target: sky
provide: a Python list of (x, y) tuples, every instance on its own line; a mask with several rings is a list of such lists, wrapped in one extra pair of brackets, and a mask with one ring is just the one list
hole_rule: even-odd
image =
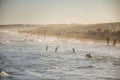
[(116, 22), (120, 22), (120, 0), (0, 0), (0, 24), (69, 24), (73, 23), (84, 24), (92, 24), (101, 23)]

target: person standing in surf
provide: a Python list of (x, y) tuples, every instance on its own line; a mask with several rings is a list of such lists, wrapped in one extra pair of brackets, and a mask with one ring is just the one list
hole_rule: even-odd
[(56, 53), (58, 51), (58, 47), (56, 47), (55, 50)]
[(46, 46), (46, 52), (48, 50), (48, 46)]
[(109, 37), (107, 35), (107, 44), (109, 47)]
[(113, 46), (117, 45), (116, 44), (116, 41), (118, 40), (114, 39), (113, 42)]
[(73, 50), (73, 53), (75, 53), (75, 48), (71, 49)]

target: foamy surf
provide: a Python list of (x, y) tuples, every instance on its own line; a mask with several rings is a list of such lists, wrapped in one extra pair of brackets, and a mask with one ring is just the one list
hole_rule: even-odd
[[(94, 76), (97, 80), (101, 79), (101, 77), (105, 78), (109, 78), (113, 80), (116, 79), (120, 79), (120, 77), (118, 76), (114, 76), (113, 74), (119, 75), (120, 74), (119, 69), (120, 64), (119, 63), (120, 57), (120, 53), (119, 55), (120, 50), (118, 46), (113, 47), (112, 45), (108, 46), (107, 47), (105, 43), (96, 43), (93, 41), (86, 41), (71, 39), (59, 39), (55, 37), (42, 37), (42, 36), (38, 38), (36, 36), (32, 36), (32, 37), (27, 34), (28, 35), (26, 38), (26, 34), (7, 34), (3, 32), (4, 33), (0, 34), (1, 42), (5, 42), (8, 45), (0, 45), (0, 56), (1, 56), (0, 60), (0, 64), (4, 64), (4, 67), (1, 67), (6, 70), (10, 71), (9, 75), (12, 75), (12, 77), (8, 77), (8, 79), (19, 80), (29, 80), (50, 79), (59, 80), (73, 79), (77, 80), (82, 79), (87, 80), (89, 79), (94, 80)], [(88, 58), (84, 56), (87, 54), (91, 52), (92, 58)], [(55, 51), (56, 46), (58, 49), (57, 54)], [(72, 50), (73, 48), (75, 49), (75, 53), (74, 54)], [(48, 50), (46, 50), (46, 46), (48, 46)], [(10, 41), (8, 42), (5, 41)]]

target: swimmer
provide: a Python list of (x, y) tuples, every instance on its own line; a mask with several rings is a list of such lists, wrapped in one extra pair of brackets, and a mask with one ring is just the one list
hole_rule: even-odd
[(75, 49), (73, 47), (72, 51), (73, 49), (73, 53), (75, 53)]
[(46, 46), (46, 52), (48, 50), (48, 46)]
[(89, 54), (86, 54), (87, 59), (88, 58), (92, 58), (92, 56), (89, 52)]
[(56, 53), (58, 51), (58, 47), (56, 47), (55, 50)]

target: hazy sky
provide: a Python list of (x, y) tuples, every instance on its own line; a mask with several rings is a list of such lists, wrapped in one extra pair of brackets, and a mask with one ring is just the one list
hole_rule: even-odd
[(88, 24), (112, 22), (120, 22), (120, 4), (120, 0), (0, 0), (0, 24), (48, 24), (73, 23)]

